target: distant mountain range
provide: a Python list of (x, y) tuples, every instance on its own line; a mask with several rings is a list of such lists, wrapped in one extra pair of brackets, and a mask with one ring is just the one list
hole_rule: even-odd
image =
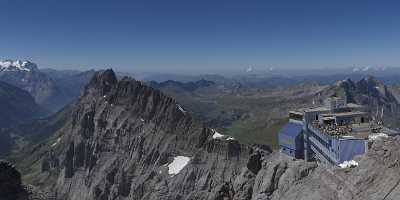
[(341, 80), (330, 86), (326, 89), (316, 94), (317, 99), (321, 102), (325, 98), (328, 96), (339, 96), (346, 97), (348, 102), (362, 105), (366, 106), (373, 116), (383, 116), (387, 127), (400, 128), (400, 100), (398, 90), (392, 86), (387, 86), (381, 81), (372, 76), (367, 76), (358, 81), (354, 81), (350, 79)]
[(37, 103), (50, 111), (55, 112), (79, 96), (79, 93), (83, 85), (87, 83), (87, 82), (94, 73), (94, 71), (81, 72), (75, 71), (40, 70), (36, 64), (29, 61), (11, 60), (0, 61), (0, 81), (3, 81), (29, 92), (34, 98)]
[(232, 85), (239, 85), (243, 87), (257, 88), (261, 89), (269, 87), (285, 87), (303, 83), (306, 82), (312, 82), (320, 84), (334, 84), (337, 80), (350, 79), (357, 81), (365, 77), (371, 75), (377, 78), (387, 84), (393, 84), (400, 83), (400, 79), (397, 78), (400, 76), (400, 67), (365, 66), (352, 66), (350, 67), (323, 68), (313, 69), (289, 69), (271, 68), (271, 67), (263, 69), (255, 67), (249, 67), (241, 72), (229, 73), (223, 75), (217, 74), (191, 75), (168, 73), (146, 73), (138, 74), (134, 77), (140, 80), (149, 81), (164, 82), (170, 80), (182, 82), (194, 82), (202, 79), (212, 81), (218, 83), (223, 82)]

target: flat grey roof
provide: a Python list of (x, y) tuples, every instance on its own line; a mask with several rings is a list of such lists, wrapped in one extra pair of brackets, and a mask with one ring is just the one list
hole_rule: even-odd
[(356, 116), (363, 115), (368, 115), (368, 113), (366, 112), (357, 111), (353, 111), (351, 112), (335, 113), (333, 113), (333, 115), (338, 116), (354, 116), (352, 115)]

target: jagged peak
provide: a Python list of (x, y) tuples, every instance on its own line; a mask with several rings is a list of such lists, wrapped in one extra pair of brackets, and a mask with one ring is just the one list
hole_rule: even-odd
[(371, 75), (367, 76), (362, 79), (356, 83), (357, 85), (371, 88), (372, 87), (386, 87), (384, 83), (379, 80), (375, 77)]
[(345, 81), (349, 83), (354, 84), (354, 81), (350, 78), (346, 78)]
[(115, 72), (111, 69), (99, 71), (98, 70), (91, 80), (86, 86), (81, 98), (86, 99), (105, 99), (105, 103), (116, 105), (121, 105), (123, 104), (131, 106), (130, 104), (140, 104), (138, 107), (138, 112), (146, 111), (146, 109), (151, 109), (151, 107), (165, 106), (170, 107), (174, 107), (172, 110), (182, 114), (182, 116), (189, 116), (184, 109), (175, 99), (164, 94), (159, 90), (133, 78), (129, 77), (125, 77), (120, 80), (117, 79)]
[(101, 70), (96, 72), (92, 79), (91, 78), (90, 84), (93, 83), (100, 83), (109, 84), (113, 84), (117, 82), (117, 78), (115, 72), (114, 73), (113, 69), (107, 69), (105, 70)]
[(352, 85), (354, 83), (350, 78), (346, 78), (346, 79), (336, 81), (334, 85), (339, 86), (347, 85), (348, 84)]
[(99, 91), (100, 89), (100, 94), (103, 95), (109, 92), (113, 85), (117, 84), (118, 82), (118, 80), (115, 73), (112, 69), (105, 69), (107, 70), (103, 70), (96, 72), (92, 79), (90, 81), (88, 85), (86, 85), (84, 92), (84, 94), (90, 93), (90, 91), (94, 89), (94, 90)]
[(376, 85), (381, 84), (383, 83), (375, 77), (371, 75), (369, 75), (363, 79), (367, 80), (365, 81), (372, 83)]
[(120, 80), (123, 81), (135, 81), (135, 79), (129, 76), (125, 76)]

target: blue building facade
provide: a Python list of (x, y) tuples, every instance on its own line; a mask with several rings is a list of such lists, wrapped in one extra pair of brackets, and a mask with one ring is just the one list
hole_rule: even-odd
[(350, 138), (343, 138), (334, 136), (330, 136), (321, 132), (320, 130), (313, 127), (309, 125), (309, 144), (312, 154), (311, 152), (310, 158), (314, 158), (318, 160), (323, 163), (327, 164), (338, 165), (346, 161), (352, 160), (355, 156), (363, 154), (367, 152), (368, 148), (368, 139)]
[(282, 152), (290, 156), (297, 158), (304, 158), (304, 151), (303, 130), (303, 126), (301, 122), (297, 122), (293, 120), (291, 120), (279, 131), (278, 138), (279, 147)]
[(302, 158), (308, 161), (316, 160), (321, 163), (336, 166), (346, 161), (352, 160), (355, 156), (365, 154), (368, 150), (368, 133), (371, 133), (368, 113), (361, 110), (361, 106), (355, 105), (347, 106), (347, 102), (337, 98), (334, 98), (327, 102), (326, 106), (306, 109), (299, 111), (291, 111), (289, 114), (290, 121), (279, 131), (278, 140), (280, 151), (290, 156), (297, 158)]

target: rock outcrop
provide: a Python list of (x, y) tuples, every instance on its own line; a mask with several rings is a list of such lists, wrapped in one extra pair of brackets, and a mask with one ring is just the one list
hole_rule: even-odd
[[(210, 199), (230, 197), (234, 196), (234, 177), (240, 174), (247, 165), (248, 157), (256, 153), (249, 147), (240, 144), (235, 139), (212, 139), (213, 131), (194, 119), (173, 99), (152, 88), (132, 79), (126, 78), (118, 81), (112, 70), (106, 70), (96, 74), (84, 90), (71, 115), (70, 119), (66, 125), (57, 132), (58, 142), (52, 145), (42, 164), (42, 175), (47, 173), (49, 177), (58, 172), (55, 185), (44, 182), (39, 184), (53, 188), (58, 199), (111, 199), (116, 198), (139, 199)], [(190, 158), (190, 162), (175, 174), (171, 174), (172, 162), (178, 157)], [(253, 161), (248, 164), (253, 171), (260, 170), (259, 156), (255, 156)], [(62, 163), (59, 167), (54, 163), (55, 157)], [(249, 171), (245, 174), (254, 176), (254, 172)], [(257, 150), (266, 154), (269, 150)]]
[(13, 167), (9, 164), (10, 163), (0, 161), (0, 197), (3, 199), (17, 199), (20, 194), (24, 192), (21, 181), (21, 176), (19, 172)]
[(36, 188), (32, 186), (26, 186), (22, 185), (21, 179), (21, 175), (13, 166), (8, 163), (4, 161), (0, 161), (0, 199), (3, 200), (49, 200), (53, 197), (47, 193), (45, 193), (40, 191)]
[(396, 112), (400, 103), (396, 98), (394, 94), (389, 90), (387, 86), (372, 76), (369, 76), (356, 82), (352, 81), (351, 79), (347, 79), (342, 81), (337, 82), (337, 83), (321, 93), (323, 97), (327, 95), (346, 96), (348, 102), (353, 103), (369, 106), (372, 110), (377, 108), (375, 106), (384, 107), (387, 112)]

